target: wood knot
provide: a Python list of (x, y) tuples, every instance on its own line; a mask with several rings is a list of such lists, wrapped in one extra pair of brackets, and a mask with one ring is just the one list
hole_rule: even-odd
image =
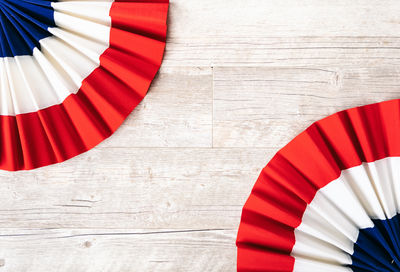
[(86, 241), (84, 244), (84, 245), (86, 248), (90, 248), (92, 245), (93, 244), (89, 241)]

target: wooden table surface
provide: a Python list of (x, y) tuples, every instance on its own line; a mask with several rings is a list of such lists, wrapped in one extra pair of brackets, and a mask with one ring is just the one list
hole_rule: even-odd
[(118, 272), (145, 271), (235, 271), (236, 259), (235, 239), (242, 207), (260, 171), (274, 153), (314, 121), (342, 109), (400, 97), (400, 2), (396, 0), (303, 0), (171, 0), (169, 19), (169, 35), (164, 63), (146, 98), (113, 136), (89, 152), (63, 163), (28, 172), (0, 172), (0, 271), (62, 271), (85, 272), (114, 271)]

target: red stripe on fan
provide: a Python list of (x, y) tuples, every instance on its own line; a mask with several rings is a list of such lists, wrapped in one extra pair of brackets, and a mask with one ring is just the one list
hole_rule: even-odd
[(113, 26), (119, 29), (135, 33), (147, 37), (160, 40), (160, 41), (165, 42), (165, 35), (167, 28), (166, 24), (168, 7), (168, 0), (158, 1), (160, 2), (150, 1), (146, 2), (140, 1), (134, 1), (119, 3), (120, 1), (113, 3), (113, 8), (110, 13), (110, 15), (113, 19)]
[(266, 252), (261, 248), (248, 248), (243, 245), (238, 252), (238, 271), (247, 272), (281, 272), (292, 271), (292, 257), (273, 252)]
[[(96, 69), (82, 82), (82, 86), (78, 92), (67, 97), (62, 104), (49, 107), (32, 113), (22, 114), (15, 116), (0, 116), (1, 131), (0, 136), (0, 168), (11, 171), (32, 169), (63, 161), (80, 154), (92, 148), (112, 134), (145, 96), (151, 83), (161, 64), (165, 46), (166, 32), (166, 18), (168, 10), (168, 0), (141, 0), (128, 3), (113, 3), (110, 12), (113, 24), (110, 35), (110, 48), (105, 51), (100, 58), (100, 67)], [(150, 31), (147, 36), (140, 35), (128, 32), (140, 28), (139, 14), (148, 15), (154, 23), (142, 28), (143, 33)], [(130, 13), (121, 11), (126, 4)], [(158, 6), (152, 15), (151, 7)], [(127, 27), (123, 29), (117, 29), (125, 23)], [(146, 10), (146, 14), (137, 13)], [(131, 7), (136, 7), (136, 12)]]
[[(357, 166), (364, 162), (371, 162), (388, 157), (400, 156), (400, 103), (399, 99), (346, 110), (332, 115), (315, 123), (280, 150), (263, 170), (254, 187), (251, 194), (243, 208), (242, 217), (237, 239), (238, 253), (238, 271), (292, 271), (295, 259), (289, 255), (295, 243), (294, 231), (300, 224), (307, 205), (313, 200), (318, 190), (339, 177), (342, 170)], [(270, 258), (275, 255), (284, 257)]]

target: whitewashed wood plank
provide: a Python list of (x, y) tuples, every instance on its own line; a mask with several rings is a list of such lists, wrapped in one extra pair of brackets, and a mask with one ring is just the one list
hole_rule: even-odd
[(397, 0), (357, 0), (353, 1), (343, 0), (336, 1), (322, 0), (306, 0), (301, 2), (294, 0), (270, 0), (266, 1), (254, 0), (232, 0), (228, 2), (221, 0), (171, 0), (170, 17), (170, 37), (205, 36), (211, 37), (222, 36), (256, 36), (260, 37), (271, 36), (275, 37), (294, 36), (397, 36), (400, 30), (399, 18), (400, 6)]
[(335, 112), (348, 108), (390, 99), (399, 98), (400, 88), (398, 84), (400, 80), (400, 73), (397, 67), (384, 66), (350, 67), (346, 69), (328, 66), (318, 68), (266, 67), (218, 67), (214, 68), (214, 147), (259, 147), (278, 148), (284, 145), (313, 122)]
[(222, 149), (200, 148), (193, 149), (183, 148), (147, 148), (143, 149), (127, 148), (109, 148), (98, 148), (62, 164), (27, 172), (16, 173), (0, 172), (0, 228), (139, 228), (143, 229), (164, 228), (236, 228), (239, 221), (242, 207), (261, 169), (273, 154), (273, 150), (263, 149)]
[(170, 37), (168, 43), (163, 66), (170, 66), (182, 65), (189, 66), (261, 66), (274, 67), (281, 66), (318, 68), (320, 66), (350, 67), (355, 65), (360, 67), (378, 64), (392, 66), (399, 65), (400, 38), (387, 36), (374, 37), (350, 36), (346, 37), (340, 36), (322, 36), (267, 37), (258, 37), (249, 32), (247, 36), (227, 36), (223, 35), (215, 37)]
[(111, 231), (107, 229), (23, 229), (19, 230), (7, 229), (0, 229), (0, 271), (21, 271), (38, 272), (49, 271), (60, 272), (64, 271), (85, 272), (120, 272), (143, 271), (196, 271), (200, 272), (207, 271), (233, 271), (236, 263), (236, 251), (233, 245), (237, 230), (199, 229), (176, 230), (158, 229), (153, 231), (137, 229), (120, 229)]
[(210, 147), (212, 144), (212, 89), (213, 85), (212, 81), (213, 77), (211, 68), (183, 67), (163, 67), (153, 83), (148, 94), (144, 99), (130, 115), (117, 132), (109, 139), (102, 144), (102, 147)]
[(343, 65), (358, 62), (366, 63), (376, 61), (392, 62), (398, 58), (400, 22), (398, 18), (400, 6), (396, 0), (384, 1), (370, 1), (366, 0), (352, 1), (345, 0), (339, 1), (325, 1), (311, 0), (298, 2), (294, 0), (251, 1), (235, 0), (227, 2), (220, 0), (206, 0), (202, 1), (190, 0), (171, 0), (169, 27), (169, 34), (164, 66), (191, 66), (262, 65), (314, 65), (320, 63), (338, 63)]

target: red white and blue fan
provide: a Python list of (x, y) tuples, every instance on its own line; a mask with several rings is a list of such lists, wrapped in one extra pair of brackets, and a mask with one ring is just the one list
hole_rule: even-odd
[(7, 170), (31, 169), (63, 161), (90, 149), (112, 134), (146, 94), (151, 83), (161, 64), (166, 40), (166, 23), (169, 0), (104, 0), (60, 1), (38, 0), (0, 0), (0, 168)]
[(400, 271), (400, 179), (400, 100), (393, 100), (342, 111), (315, 123), (277, 153), (261, 173), (243, 209), (237, 240), (238, 252), (237, 271), (306, 272), (355, 272)]

